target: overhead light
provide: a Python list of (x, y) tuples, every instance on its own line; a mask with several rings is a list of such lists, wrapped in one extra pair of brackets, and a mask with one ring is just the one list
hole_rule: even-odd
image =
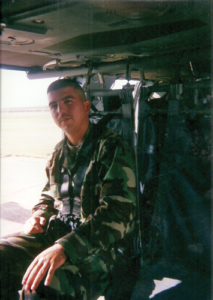
[(4, 23), (0, 23), (0, 36), (4, 30), (5, 27), (6, 29), (6, 24)]
[(33, 20), (32, 22), (38, 24), (44, 24), (45, 23), (44, 20), (43, 20), (35, 19), (37, 20)]
[(159, 99), (163, 97), (166, 93), (167, 92), (153, 92), (150, 96), (148, 100), (148, 101), (156, 99)]

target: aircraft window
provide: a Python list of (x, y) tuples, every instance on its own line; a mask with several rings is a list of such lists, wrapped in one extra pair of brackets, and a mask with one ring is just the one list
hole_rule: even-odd
[[(50, 114), (46, 94), (46, 90), (48, 85), (56, 79), (53, 79), (28, 80), (25, 72), (2, 70), (1, 73), (2, 81), (1, 102), (2, 114), (1, 155), (6, 156), (12, 155), (17, 156), (47, 157), (57, 141), (61, 138), (61, 130), (55, 126)], [(45, 140), (49, 141), (49, 145), (45, 145)]]
[[(97, 98), (95, 98), (92, 102), (92, 103), (98, 111), (104, 111), (104, 109), (103, 98), (101, 97)], [(94, 107), (90, 108), (94, 111)]]
[[(113, 84), (111, 87), (111, 89), (115, 90), (116, 89), (122, 89), (128, 82), (127, 80), (123, 79), (117, 79)], [(140, 81), (137, 80), (130, 80), (129, 83), (130, 85), (134, 85), (138, 82)]]
[[(25, 72), (1, 70), (1, 168), (1, 236), (4, 236), (16, 230), (22, 230), (23, 224), (30, 215), (32, 205), (37, 202), (40, 196), (40, 192), (46, 182), (46, 178), (44, 170), (48, 156), (51, 152), (56, 144), (62, 137), (61, 131), (54, 123), (52, 119), (47, 104), (46, 93), (47, 85), (56, 79), (28, 80)], [(24, 218), (20, 218), (20, 212)], [(21, 219), (22, 223), (18, 220)]]

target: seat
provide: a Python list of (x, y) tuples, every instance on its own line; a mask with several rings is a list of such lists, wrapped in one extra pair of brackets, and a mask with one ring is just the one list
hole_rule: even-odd
[[(173, 278), (181, 280), (181, 284), (176, 287), (158, 294), (152, 299), (157, 300), (177, 299), (210, 300), (211, 296), (211, 172), (211, 118), (202, 114), (192, 115), (180, 113), (181, 102), (177, 100), (168, 100), (168, 107), (164, 114), (155, 114), (143, 115), (141, 127), (143, 140), (139, 146), (140, 155), (148, 159), (141, 159), (140, 181), (142, 188), (141, 198), (143, 205), (151, 200), (154, 208), (150, 215), (149, 227), (144, 238), (145, 243), (145, 265), (141, 268), (136, 286), (133, 292), (131, 300), (139, 300), (144, 288), (143, 284), (144, 276), (148, 281), (156, 279), (161, 280), (165, 277)], [(148, 151), (151, 145), (153, 145), (152, 151)], [(147, 125), (149, 118), (152, 125)], [(177, 109), (173, 110), (175, 105)]]

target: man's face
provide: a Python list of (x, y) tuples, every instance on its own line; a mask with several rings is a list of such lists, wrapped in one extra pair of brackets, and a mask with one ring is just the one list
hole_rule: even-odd
[(90, 103), (88, 100), (84, 101), (84, 94), (79, 91), (71, 87), (66, 87), (55, 91), (49, 92), (48, 95), (49, 105), (52, 116), (56, 124), (66, 133), (71, 134), (82, 130), (80, 129), (87, 124), (88, 120), (88, 116), (90, 109)]

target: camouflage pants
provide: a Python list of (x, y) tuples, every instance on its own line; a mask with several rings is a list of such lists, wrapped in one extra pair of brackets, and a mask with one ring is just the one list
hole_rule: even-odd
[[(80, 265), (72, 265), (69, 263), (65, 262), (65, 264), (56, 270), (49, 287), (44, 287), (43, 281), (38, 288), (37, 291), (41, 298), (55, 299), (83, 299), (81, 300), (96, 299), (102, 295), (109, 284), (110, 280), (110, 274), (106, 262), (100, 254), (99, 254), (89, 256)], [(0, 244), (1, 262), (0, 268), (1, 290), (1, 295), (0, 299), (5, 300), (18, 299), (17, 291), (22, 288), (21, 283), (22, 278), (28, 266), (40, 252), (54, 244), (54, 241), (47, 235), (41, 234), (31, 235), (27, 235), (23, 233), (17, 233), (8, 236), (2, 239)]]

